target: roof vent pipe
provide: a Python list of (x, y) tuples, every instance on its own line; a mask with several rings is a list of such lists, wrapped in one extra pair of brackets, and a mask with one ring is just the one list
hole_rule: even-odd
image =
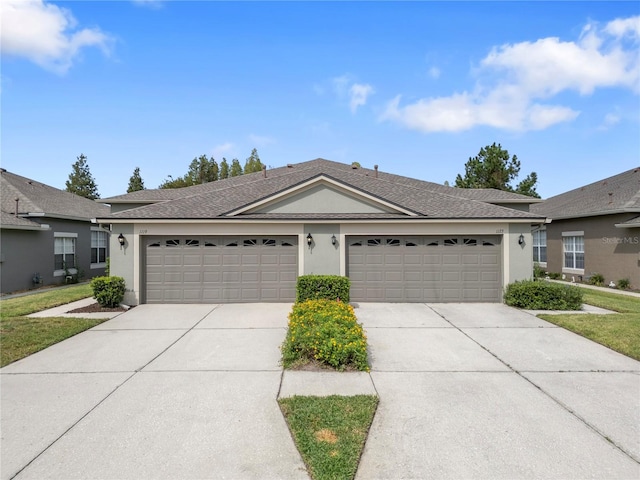
[(16, 208), (15, 206), (15, 214), (16, 218), (18, 216), (19, 208), (19, 199), (17, 196), (15, 199)]
[(266, 165), (263, 165), (262, 168), (263, 178), (267, 178), (267, 172), (266, 168), (267, 169)]
[(378, 165), (374, 165), (375, 174), (375, 178), (378, 178)]

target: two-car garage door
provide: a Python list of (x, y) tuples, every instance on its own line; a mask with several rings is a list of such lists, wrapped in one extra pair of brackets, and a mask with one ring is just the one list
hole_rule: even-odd
[[(171, 237), (145, 237), (144, 302), (152, 303), (293, 302), (298, 271), (298, 240), (296, 236), (171, 236)], [(351, 300), (363, 302), (500, 302), (502, 297), (501, 236), (468, 236), (349, 236), (346, 243), (347, 273), (351, 281)]]
[(352, 282), (351, 299), (355, 301), (372, 302), (500, 302), (502, 297), (501, 270), (501, 249), (499, 236), (369, 236), (357, 237), (348, 237), (348, 275)]
[(145, 238), (145, 302), (153, 303), (284, 302), (293, 302), (295, 298), (295, 285), (298, 272), (297, 261), (297, 236), (267, 236), (233, 237), (211, 236), (171, 236), (173, 237)]

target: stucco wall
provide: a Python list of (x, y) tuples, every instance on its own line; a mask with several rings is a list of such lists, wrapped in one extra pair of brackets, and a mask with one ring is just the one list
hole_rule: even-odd
[(39, 273), (42, 279), (40, 286), (52, 285), (64, 283), (65, 279), (61, 272), (55, 275), (54, 262), (54, 241), (55, 233), (64, 233), (77, 234), (76, 241), (76, 264), (83, 278), (87, 279), (104, 274), (104, 268), (91, 268), (91, 223), (85, 222), (45, 218), (41, 218), (37, 220), (50, 226), (48, 230), (35, 231), (2, 229), (0, 238), (2, 258), (0, 265), (1, 288), (2, 294), (36, 287), (32, 280), (35, 273)]
[[(145, 236), (184, 235), (298, 235), (298, 260), (299, 274), (346, 274), (346, 237), (350, 235), (448, 235), (502, 235), (503, 284), (532, 277), (532, 241), (529, 222), (519, 224), (474, 222), (444, 222), (407, 223), (304, 223), (240, 223), (232, 222), (213, 224), (198, 222), (177, 224), (139, 223), (134, 225), (116, 224), (112, 225), (111, 246), (111, 273), (125, 278), (127, 286), (124, 302), (133, 305), (142, 301), (141, 290), (144, 285), (144, 252), (142, 245)], [(121, 250), (116, 237), (121, 233), (126, 237), (125, 247)], [(306, 238), (308, 232), (312, 234), (314, 241), (311, 249), (307, 247)], [(520, 246), (517, 239), (521, 233), (525, 238), (524, 246)], [(336, 235), (337, 246), (331, 244), (331, 235)]]
[[(336, 224), (308, 224), (304, 226), (304, 274), (340, 275), (340, 250), (341, 246), (339, 242), (340, 234), (340, 225)], [(310, 233), (313, 238), (311, 247), (307, 246), (306, 237)], [(336, 238), (336, 245), (333, 245), (331, 238), (334, 234)]]
[[(137, 240), (133, 234), (134, 230), (134, 225), (114, 225), (112, 228), (112, 233), (110, 241), (110, 274), (116, 276), (120, 276), (125, 279), (126, 289), (125, 296), (122, 303), (129, 305), (137, 305), (139, 301), (134, 275), (136, 262), (140, 261), (141, 256), (137, 254), (135, 249)], [(125, 238), (125, 244), (122, 248), (119, 243), (118, 236), (122, 233)]]
[[(606, 285), (611, 281), (616, 283), (623, 278), (628, 278), (633, 288), (640, 288), (640, 228), (631, 229), (617, 228), (613, 225), (632, 219), (638, 215), (631, 213), (606, 216), (602, 216), (565, 220), (555, 220), (546, 226), (547, 234), (547, 260), (546, 271), (551, 272), (563, 272), (564, 262), (562, 240), (562, 232), (577, 231), (583, 231), (585, 240), (585, 261), (584, 276), (600, 273), (604, 276)], [(579, 275), (574, 273), (566, 273), (569, 277)]]

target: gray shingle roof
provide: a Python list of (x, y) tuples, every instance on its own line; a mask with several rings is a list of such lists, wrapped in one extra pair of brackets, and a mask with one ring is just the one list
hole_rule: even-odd
[[(230, 218), (229, 213), (295, 187), (313, 179), (325, 178), (414, 213), (417, 218), (434, 218), (535, 219), (539, 216), (489, 203), (489, 199), (501, 203), (510, 201), (535, 200), (521, 195), (491, 190), (478, 191), (454, 188), (384, 173), (362, 168), (354, 169), (349, 165), (318, 159), (291, 166), (268, 170), (266, 178), (259, 172), (186, 188), (171, 190), (142, 191), (102, 200), (108, 202), (129, 201), (133, 203), (154, 199), (161, 200), (153, 204), (119, 212), (109, 217), (113, 219), (197, 219)], [(273, 219), (313, 218), (319, 214), (290, 215), (246, 213), (234, 217)], [(318, 218), (363, 218), (368, 215), (358, 214), (349, 215), (323, 214)], [(384, 214), (388, 218), (411, 218), (406, 215)]]
[(36, 222), (16, 216), (8, 212), (0, 211), (0, 225), (2, 228), (15, 229), (40, 230), (42, 227)]
[(640, 167), (635, 168), (579, 188), (551, 197), (543, 202), (531, 207), (532, 212), (554, 219), (558, 219), (591, 216), (611, 214), (625, 212), (640, 212)]
[(9, 172), (3, 169), (0, 172), (0, 211), (14, 215), (16, 207), (16, 198), (18, 198), (18, 214), (25, 215), (31, 213), (38, 213), (47, 216), (88, 220), (109, 214), (109, 207), (88, 199), (76, 195)]

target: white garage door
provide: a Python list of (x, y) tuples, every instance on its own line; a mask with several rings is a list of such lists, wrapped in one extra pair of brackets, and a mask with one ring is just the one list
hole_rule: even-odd
[(466, 236), (356, 236), (348, 238), (348, 275), (351, 280), (351, 300), (367, 302), (500, 302), (502, 298), (501, 267), (501, 236)]
[(297, 237), (293, 236), (258, 236), (236, 237), (206, 236), (173, 236), (145, 238), (145, 302), (150, 303), (209, 303), (258, 302), (295, 302), (295, 288), (298, 269), (297, 264)]

